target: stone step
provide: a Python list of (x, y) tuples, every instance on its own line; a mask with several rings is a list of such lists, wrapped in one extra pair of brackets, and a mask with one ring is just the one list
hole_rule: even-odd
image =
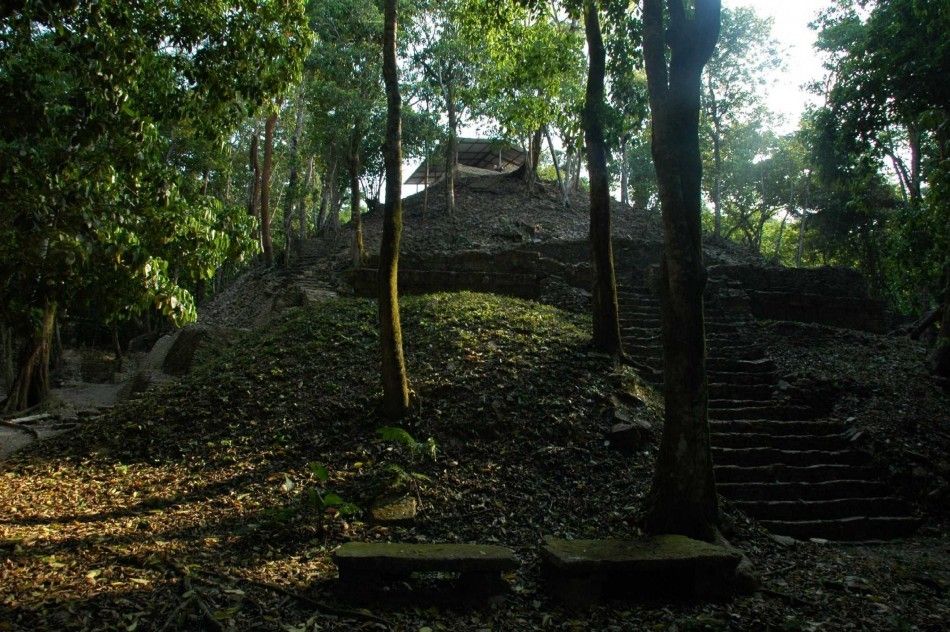
[[(729, 407), (725, 405), (719, 405), (715, 408), (709, 407), (709, 420), (723, 420), (756, 419), (791, 420), (806, 420), (813, 416), (811, 409), (802, 406), (780, 405), (769, 404), (756, 406), (741, 406)], [(726, 400), (715, 400), (727, 404)], [(733, 402), (737, 405), (742, 402)]]
[(733, 501), (734, 506), (759, 520), (831, 520), (862, 516), (889, 516), (910, 515), (911, 509), (906, 502), (897, 497), (867, 497), (820, 500)]
[(336, 549), (331, 556), (338, 568), (341, 582), (348, 592), (367, 593), (395, 580), (401, 580), (419, 572), (434, 572), (457, 573), (463, 590), (479, 592), (495, 592), (504, 586), (500, 573), (517, 569), (520, 565), (519, 560), (510, 549), (501, 546), (470, 544), (422, 544), (366, 542), (349, 542)]
[(727, 433), (750, 433), (788, 435), (792, 434), (805, 435), (836, 435), (844, 432), (845, 428), (841, 423), (835, 422), (812, 420), (795, 420), (734, 419), (730, 420), (710, 420), (710, 432)]
[(710, 410), (717, 409), (743, 408), (756, 407), (758, 408), (775, 406), (770, 395), (767, 397), (752, 399), (726, 398), (715, 398), (709, 397), (708, 406)]
[(838, 541), (862, 541), (891, 539), (909, 536), (918, 528), (920, 521), (912, 516), (878, 516), (868, 517), (858, 516), (832, 520), (806, 520), (760, 521), (761, 525), (774, 533), (785, 535), (801, 539), (816, 538)]
[(736, 385), (773, 385), (777, 383), (779, 376), (775, 373), (766, 373), (768, 372), (755, 373), (722, 371), (710, 371), (708, 375), (708, 382), (713, 383)]
[(549, 592), (569, 605), (577, 607), (588, 607), (605, 598), (622, 598), (627, 600), (665, 598), (691, 599), (724, 596), (735, 591), (736, 572), (741, 556), (735, 550), (677, 535), (662, 535), (638, 540), (569, 540), (546, 537), (541, 554), (542, 573)]
[(710, 438), (712, 446), (728, 448), (750, 448), (759, 447), (778, 448), (788, 450), (823, 450), (832, 451), (844, 449), (849, 445), (848, 439), (842, 434), (810, 435), (791, 435), (736, 433), (722, 433), (711, 431)]
[(750, 373), (762, 372), (773, 373), (776, 371), (776, 365), (770, 358), (748, 359), (731, 357), (727, 354), (713, 356), (711, 353), (707, 360), (707, 369), (711, 371)]
[(714, 458), (714, 470), (717, 482), (723, 483), (778, 482), (819, 482), (848, 479), (873, 479), (878, 474), (873, 467), (840, 463), (820, 463), (812, 465), (790, 465), (779, 463), (756, 465), (727, 464)]
[(738, 465), (748, 467), (774, 465), (782, 465), (796, 467), (803, 467), (813, 465), (863, 465), (868, 463), (870, 459), (867, 454), (854, 450), (789, 450), (767, 447), (743, 448), (712, 447), (713, 463), (723, 465)]
[(771, 399), (773, 393), (775, 389), (773, 384), (729, 384), (721, 383), (709, 380), (708, 390), (710, 398), (723, 399), (749, 399), (766, 400)]
[(767, 501), (790, 500), (825, 500), (838, 498), (887, 496), (888, 487), (881, 482), (869, 480), (856, 480), (846, 479), (814, 482), (717, 483), (717, 489), (723, 496), (736, 501), (762, 500)]

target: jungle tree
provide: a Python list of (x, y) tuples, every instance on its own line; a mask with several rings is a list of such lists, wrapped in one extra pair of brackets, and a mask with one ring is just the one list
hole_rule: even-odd
[[(154, 306), (178, 322), (195, 318), (194, 301), (182, 283), (188, 276), (207, 278), (250, 232), (246, 214), (223, 216), (236, 210), (206, 196), (186, 197), (180, 184), (184, 175), (168, 163), (177, 139), (186, 133), (221, 139), (269, 95), (278, 95), (296, 74), (308, 42), (300, 3), (242, 0), (240, 10), (198, 2), (180, 2), (156, 12), (138, 3), (110, 1), (72, 5), (27, 4), (0, 17), (0, 88), (6, 96), (0, 105), (4, 124), (0, 146), (0, 202), (5, 207), (0, 222), (0, 290), (4, 322), (14, 327), (23, 343), (14, 384), (4, 407), (15, 412), (44, 400), (49, 388), (49, 357), (53, 324), (58, 311), (105, 297), (109, 309), (131, 314)], [(184, 263), (171, 258), (183, 249), (192, 254)]]
[(643, 42), (652, 120), (652, 153), (656, 170), (664, 232), (664, 249), (661, 265), (660, 290), (664, 360), (664, 428), (646, 515), (646, 528), (653, 533), (676, 533), (704, 539), (714, 538), (718, 517), (718, 503), (713, 475), (707, 415), (707, 395), (703, 301), (706, 273), (702, 253), (701, 213), (702, 169), (699, 142), (699, 118), (702, 69), (714, 51), (719, 34), (721, 0), (695, 0), (690, 13), (682, 0), (643, 0)]
[(398, 295), (398, 261), (402, 226), (401, 175), (401, 100), (399, 88), (396, 45), (397, 35), (397, 0), (384, 0), (383, 71), (387, 103), (387, 116), (384, 153), (386, 177), (386, 190), (378, 272), (378, 302), (382, 359), (382, 374), (384, 391), (383, 406), (384, 412), (391, 417), (402, 417), (409, 407), (409, 393), (403, 348)]

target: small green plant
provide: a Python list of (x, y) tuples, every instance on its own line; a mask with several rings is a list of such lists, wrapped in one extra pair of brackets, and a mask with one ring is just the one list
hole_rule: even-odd
[(319, 486), (308, 489), (304, 500), (308, 507), (324, 512), (330, 508), (334, 509), (338, 514), (344, 516), (355, 515), (360, 512), (359, 507), (352, 503), (346, 501), (336, 493), (325, 488), (329, 478), (329, 471), (325, 465), (311, 461), (307, 467), (318, 481)]
[(384, 426), (377, 429), (378, 436), (384, 441), (395, 443), (403, 446), (408, 450), (410, 455), (414, 460), (426, 456), (434, 462), (437, 457), (437, 445), (434, 439), (430, 437), (424, 441), (417, 441), (412, 435), (402, 428), (389, 426)]

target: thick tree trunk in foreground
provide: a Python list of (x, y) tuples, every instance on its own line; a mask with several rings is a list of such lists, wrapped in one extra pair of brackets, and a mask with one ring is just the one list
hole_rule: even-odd
[(383, 410), (389, 417), (403, 417), (409, 406), (408, 382), (403, 349), (398, 294), (398, 263), (402, 224), (401, 183), (401, 105), (398, 81), (396, 56), (397, 0), (386, 0), (384, 10), (383, 72), (387, 99), (387, 117), (384, 156), (386, 179), (386, 194), (378, 273), (378, 307), (380, 322), (381, 364), (384, 394)]
[(19, 358), (15, 377), (4, 406), (4, 412), (10, 413), (25, 410), (42, 402), (48, 397), (50, 389), (50, 357), (57, 305), (53, 302), (47, 300), (44, 304), (41, 320), (24, 344)]
[[(721, 0), (696, 0), (692, 18), (688, 16), (682, 0), (667, 0), (669, 28), (664, 27), (662, 0), (644, 0), (644, 52), (652, 117), (652, 152), (658, 182), (664, 230), (664, 251), (661, 266), (661, 306), (663, 325), (665, 414), (662, 439), (646, 515), (646, 529), (653, 533), (676, 533), (708, 540), (715, 538), (718, 519), (718, 504), (713, 473), (707, 416), (707, 393), (703, 301), (706, 272), (702, 257), (701, 212), (701, 187), (702, 167), (698, 137), (701, 71), (714, 50), (719, 33)], [(668, 45), (670, 63), (665, 62)]]
[(619, 356), (622, 352), (616, 283), (612, 249), (610, 210), (610, 196), (607, 166), (607, 154), (604, 132), (605, 89), (604, 85), (606, 57), (596, 4), (593, 0), (586, 0), (584, 20), (590, 60), (583, 115), (590, 185), (590, 238), (592, 254), (593, 280), (592, 296), (593, 315), (593, 334), (592, 343), (595, 349)]
[(260, 200), (261, 238), (264, 262), (268, 265), (273, 265), (273, 249), (271, 232), (270, 194), (273, 157), (274, 134), (278, 115), (274, 112), (268, 116), (265, 127), (263, 167), (261, 171)]
[(445, 159), (445, 195), (446, 213), (455, 214), (455, 181), (457, 158), (457, 116), (454, 85), (450, 80), (446, 87), (446, 95), (448, 115), (449, 133)]

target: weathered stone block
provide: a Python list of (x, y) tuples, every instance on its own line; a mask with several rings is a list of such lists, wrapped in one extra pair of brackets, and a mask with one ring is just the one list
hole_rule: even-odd
[(676, 535), (663, 535), (639, 540), (569, 540), (547, 537), (542, 552), (542, 564), (547, 586), (553, 595), (574, 606), (584, 606), (603, 598), (648, 599), (666, 598), (687, 599), (724, 597), (732, 592), (741, 555), (734, 550)]

